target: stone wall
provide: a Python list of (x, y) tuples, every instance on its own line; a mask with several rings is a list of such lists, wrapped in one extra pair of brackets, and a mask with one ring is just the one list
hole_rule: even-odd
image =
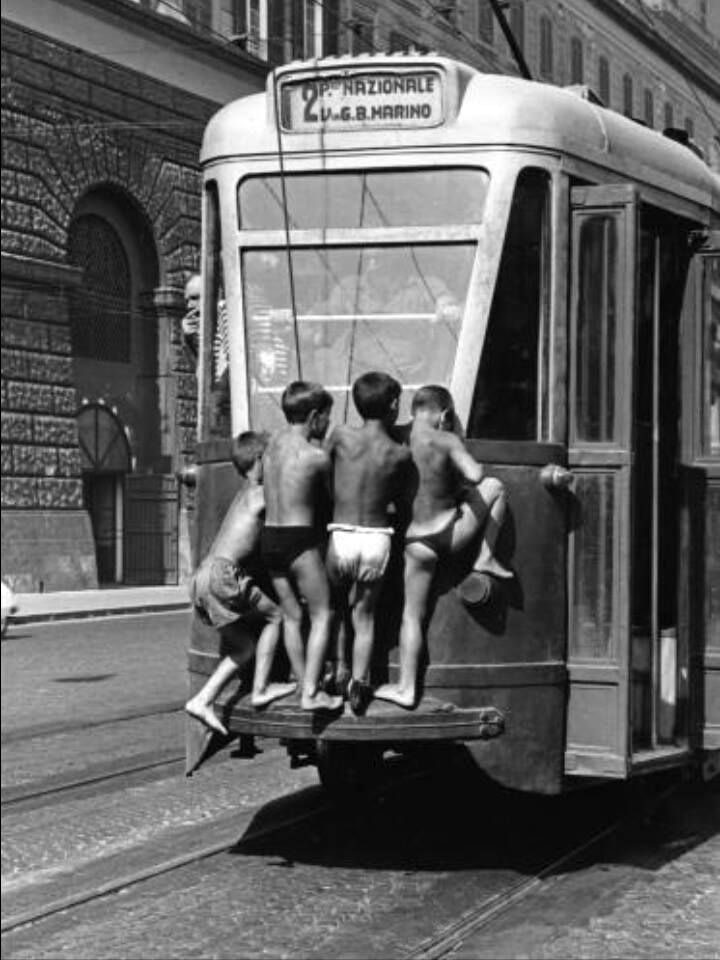
[(181, 345), (182, 288), (187, 274), (198, 269), (200, 237), (200, 185), (197, 160), (202, 131), (217, 105), (3, 21), (2, 38), (2, 511), (2, 573), (20, 590), (81, 588), (96, 585), (92, 533), (82, 501), (81, 463), (75, 416), (80, 402), (75, 385), (67, 300), (68, 289), (82, 281), (78, 271), (66, 266), (67, 232), (78, 201), (91, 190), (109, 191), (149, 224), (157, 251), (161, 288), (174, 291), (173, 308), (157, 313), (163, 354), (157, 360), (165, 399), (161, 447), (175, 470), (194, 445), (196, 387), (194, 373)]

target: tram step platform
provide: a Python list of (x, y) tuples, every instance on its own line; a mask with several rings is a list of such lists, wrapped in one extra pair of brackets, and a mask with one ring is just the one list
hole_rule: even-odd
[(460, 740), (491, 739), (504, 732), (504, 716), (493, 706), (465, 708), (425, 695), (415, 709), (407, 710), (386, 701), (372, 700), (363, 715), (356, 717), (347, 701), (339, 712), (312, 712), (301, 709), (297, 694), (259, 709), (253, 708), (248, 694), (226, 706), (223, 712), (223, 720), (231, 732), (278, 738), (389, 742), (415, 740)]

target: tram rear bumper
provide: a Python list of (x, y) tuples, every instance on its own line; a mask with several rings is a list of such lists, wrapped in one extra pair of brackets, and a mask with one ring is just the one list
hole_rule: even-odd
[(372, 701), (364, 715), (355, 716), (346, 703), (341, 713), (310, 712), (303, 710), (295, 698), (276, 702), (261, 710), (254, 709), (247, 696), (225, 707), (222, 717), (231, 732), (285, 739), (315, 739), (345, 741), (387, 742), (441, 740), (452, 741), (485, 740), (500, 736), (505, 731), (504, 715), (494, 706), (465, 708), (430, 697), (424, 697), (416, 709), (408, 710), (383, 701)]

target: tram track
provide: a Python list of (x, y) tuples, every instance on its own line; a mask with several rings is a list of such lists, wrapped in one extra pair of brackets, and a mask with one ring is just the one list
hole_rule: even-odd
[[(27, 909), (19, 909), (2, 918), (0, 932), (6, 934), (26, 925), (36, 923), (61, 912), (76, 909), (101, 898), (109, 896), (183, 867), (231, 851), (241, 839), (243, 843), (253, 842), (312, 821), (328, 813), (332, 805), (320, 787), (315, 787), (299, 800), (299, 809), (293, 809), (269, 823), (251, 826), (267, 804), (261, 803), (223, 817), (209, 825), (205, 821), (187, 830), (158, 840), (153, 845), (160, 856), (153, 858), (154, 862), (142, 864), (148, 857), (147, 849), (131, 851), (117, 856), (126, 863), (109, 881), (97, 882), (95, 875), (104, 865), (98, 860), (81, 870), (70, 881), (66, 878), (48, 883), (50, 896), (43, 902)], [(53, 897), (52, 887), (65, 888), (74, 881), (79, 888), (68, 894)], [(179, 846), (191, 846), (181, 854), (161, 855)], [(201, 831), (205, 839), (203, 843), (193, 843), (193, 838)], [(20, 901), (27, 898), (27, 890), (19, 897)]]
[[(28, 785), (6, 788), (0, 793), (0, 808), (5, 812), (15, 813), (51, 803), (60, 798), (64, 800), (75, 794), (82, 795), (90, 788), (124, 778), (129, 781), (134, 777), (152, 771), (156, 773), (164, 771), (171, 775), (183, 770), (185, 754), (177, 749), (161, 754), (145, 754), (138, 757), (130, 758), (125, 762), (88, 769), (85, 776), (54, 776)], [(122, 787), (128, 786), (129, 782), (123, 782)]]
[[(614, 835), (639, 815), (635, 812), (617, 818), (536, 871), (533, 876), (524, 879), (488, 897), (439, 930), (436, 934), (426, 938), (405, 954), (405, 960), (443, 960), (453, 954), (468, 937), (491, 925), (495, 919), (537, 891), (562, 871), (589, 851)], [(646, 807), (643, 815), (646, 819), (653, 809), (674, 793), (679, 787), (675, 784), (660, 792)]]
[(177, 713), (184, 709), (184, 701), (176, 700), (162, 702), (141, 708), (135, 711), (129, 711), (115, 715), (105, 716), (101, 719), (91, 719), (79, 721), (60, 723), (49, 722), (9, 731), (3, 734), (0, 740), (2, 746), (20, 743), (47, 736), (79, 732), (120, 723), (144, 719), (164, 714)]

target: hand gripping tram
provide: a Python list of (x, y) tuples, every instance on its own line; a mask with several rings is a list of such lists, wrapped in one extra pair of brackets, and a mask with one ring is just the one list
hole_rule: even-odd
[[(349, 388), (356, 376), (370, 369), (385, 370), (403, 383), (403, 420), (416, 387), (437, 382), (451, 389), (467, 447), (507, 487), (510, 507), (499, 546), (514, 575), (484, 607), (466, 607), (457, 593), (472, 558), (442, 565), (429, 618), (421, 700), (415, 711), (374, 700), (364, 716), (308, 714), (291, 697), (256, 711), (248, 703), (246, 682), (230, 686), (218, 707), (232, 734), (280, 738), (293, 757), (312, 745), (324, 784), (347, 781), (359, 759), (444, 741), (464, 744), (480, 768), (498, 784), (548, 795), (603, 777), (626, 779), (662, 768), (718, 763), (720, 736), (720, 181), (692, 146), (605, 109), (591, 93), (481, 72), (441, 56), (405, 54), (293, 62), (269, 75), (266, 92), (230, 103), (211, 119), (203, 140), (203, 290), (193, 562), (201, 560), (237, 487), (227, 438), (245, 429), (272, 429), (283, 422), (278, 399), (285, 385), (295, 378), (319, 381), (334, 394), (333, 421), (354, 420)], [(396, 678), (398, 629), (402, 603), (402, 545), (397, 543), (381, 602), (373, 668), (373, 682)], [(218, 661), (220, 637), (195, 617), (189, 653), (190, 691), (197, 691)], [(188, 721), (188, 772), (210, 749), (199, 723)], [(225, 312), (229, 373), (219, 373), (218, 324)], [(253, 640), (239, 628), (222, 642), (241, 648)]]

